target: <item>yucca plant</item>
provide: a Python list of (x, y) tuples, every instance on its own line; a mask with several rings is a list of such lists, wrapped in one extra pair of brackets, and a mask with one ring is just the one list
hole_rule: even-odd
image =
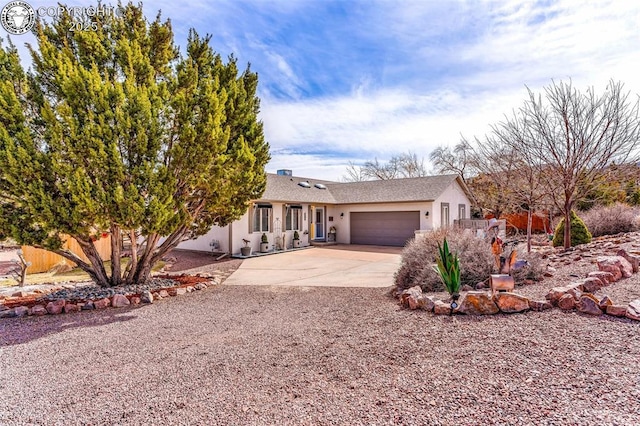
[(457, 253), (451, 253), (449, 249), (448, 243), (445, 237), (442, 246), (438, 242), (438, 247), (439, 257), (436, 259), (437, 265), (433, 267), (434, 269), (439, 275), (447, 291), (452, 297), (454, 301), (458, 298), (461, 285), (460, 264)]

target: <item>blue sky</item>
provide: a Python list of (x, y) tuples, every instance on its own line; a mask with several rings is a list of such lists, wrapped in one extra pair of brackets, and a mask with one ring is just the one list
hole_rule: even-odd
[[(483, 136), (490, 126), (521, 105), (527, 94), (525, 85), (538, 92), (554, 80), (572, 80), (580, 90), (592, 86), (601, 92), (609, 79), (621, 80), (634, 95), (640, 92), (640, 3), (626, 0), (610, 1), (398, 1), (314, 0), (198, 1), (180, 2), (162, 0), (145, 3), (145, 13), (152, 19), (159, 10), (172, 21), (177, 44), (184, 45), (189, 28), (212, 35), (212, 47), (225, 56), (233, 52), (241, 64), (249, 62), (260, 77), (261, 115), (273, 157), (266, 170), (292, 169), (296, 175), (339, 180), (349, 161), (358, 164), (377, 157), (380, 161), (409, 150), (426, 159), (435, 146), (456, 144), (461, 137)], [(14, 43), (21, 47), (31, 36), (13, 36)], [(31, 1), (33, 7), (57, 5), (54, 1)], [(69, 6), (92, 5), (92, 1), (68, 1)]]

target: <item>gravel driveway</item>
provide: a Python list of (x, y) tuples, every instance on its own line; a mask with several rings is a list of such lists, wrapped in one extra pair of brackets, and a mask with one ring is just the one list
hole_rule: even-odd
[(636, 425), (640, 416), (640, 323), (606, 317), (596, 318), (554, 310), (541, 313), (485, 317), (436, 317), (429, 313), (401, 310), (382, 288), (309, 288), (222, 286), (144, 306), (52, 316), (0, 320), (0, 421), (1, 425), (28, 424), (151, 424), (160, 425), (203, 424), (267, 425), (278, 424), (417, 424), (424, 425), (533, 424)]

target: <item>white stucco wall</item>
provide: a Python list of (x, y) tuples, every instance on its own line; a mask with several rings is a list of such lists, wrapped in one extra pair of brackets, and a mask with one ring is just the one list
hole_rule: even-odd
[[(240, 248), (244, 246), (243, 239), (250, 240), (249, 246), (251, 246), (253, 251), (259, 251), (262, 234), (262, 232), (251, 232), (250, 219), (253, 213), (252, 211), (253, 207), (250, 207), (247, 213), (239, 220), (233, 223), (232, 240), (232, 253), (236, 254), (240, 253)], [(285, 220), (284, 203), (270, 203), (272, 206), (272, 211), (271, 232), (266, 233), (269, 242), (270, 250), (275, 247), (277, 235), (274, 233), (278, 220), (280, 223), (281, 233), (285, 234), (285, 246), (291, 249), (294, 231), (285, 231)], [(301, 204), (302, 208), (302, 222), (301, 229), (298, 231), (302, 247), (309, 244), (308, 235), (303, 234), (303, 231), (309, 229), (308, 204)]]
[(222, 227), (214, 226), (208, 233), (193, 240), (188, 240), (181, 243), (176, 247), (179, 249), (202, 251), (207, 251), (211, 252), (212, 248), (210, 244), (213, 240), (217, 240), (220, 246), (216, 251), (219, 252), (228, 252), (229, 248), (228, 238), (229, 228), (228, 226)]
[(460, 219), (459, 214), (459, 204), (465, 204), (466, 219), (470, 219), (470, 200), (457, 182), (455, 180), (442, 194), (442, 195), (435, 200), (433, 206), (434, 228), (438, 228), (442, 225), (441, 208), (442, 203), (449, 203), (450, 212), (449, 213), (449, 225), (453, 225), (454, 220)]

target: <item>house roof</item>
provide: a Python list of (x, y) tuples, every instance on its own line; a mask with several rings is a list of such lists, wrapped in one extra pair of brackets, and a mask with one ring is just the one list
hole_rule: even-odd
[[(341, 183), (301, 177), (267, 174), (267, 183), (265, 192), (260, 199), (266, 201), (276, 201), (298, 203), (347, 204), (432, 201), (439, 197), (454, 181), (458, 182), (468, 197), (472, 199), (471, 193), (460, 177), (455, 174), (410, 178)], [(306, 181), (309, 185), (308, 189), (298, 184)], [(320, 189), (315, 186), (317, 184), (325, 185), (327, 189)]]
[[(272, 174), (267, 174), (267, 179), (266, 188), (261, 200), (268, 201), (276, 201), (300, 203), (336, 204), (336, 200), (328, 189), (328, 184), (337, 184), (333, 182), (316, 179), (294, 176), (288, 176)], [(315, 187), (316, 184), (321, 184), (327, 186), (327, 189), (320, 189)], [(305, 182), (309, 184), (309, 189), (299, 185), (300, 182)]]
[(365, 203), (401, 202), (424, 201), (433, 201), (445, 192), (445, 190), (459, 177), (456, 175), (440, 175), (415, 178), (410, 178), (342, 183), (327, 185), (338, 204)]

